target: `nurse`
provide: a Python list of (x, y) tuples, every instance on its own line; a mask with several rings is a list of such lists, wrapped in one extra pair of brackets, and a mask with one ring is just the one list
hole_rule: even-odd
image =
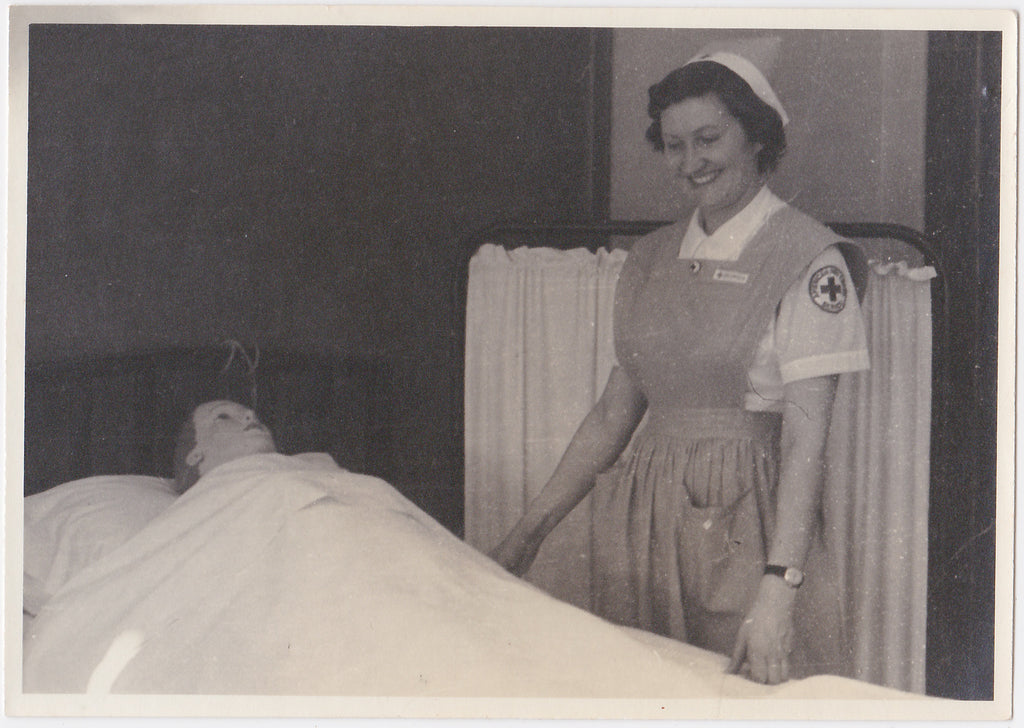
[(766, 184), (785, 151), (788, 116), (766, 77), (779, 47), (777, 39), (747, 39), (708, 48), (649, 89), (647, 139), (667, 163), (674, 181), (695, 204), (694, 213), (635, 242), (617, 285), (614, 322), (616, 362), (599, 401), (581, 424), (551, 478), (492, 556), (513, 573), (525, 574), (547, 535), (583, 498), (633, 441), (629, 454), (595, 520), (595, 611), (609, 619), (683, 640), (733, 657), (729, 668), (766, 684), (815, 673), (850, 674), (851, 667), (842, 611), (832, 587), (836, 573), (822, 544), (821, 500), (825, 446), (838, 374), (869, 367), (864, 327), (847, 259), (856, 252), (827, 228), (776, 197)]

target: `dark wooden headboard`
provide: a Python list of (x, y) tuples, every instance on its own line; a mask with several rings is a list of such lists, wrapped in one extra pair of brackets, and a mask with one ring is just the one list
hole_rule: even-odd
[(71, 480), (97, 474), (145, 474), (169, 477), (171, 456), (179, 427), (194, 405), (213, 399), (231, 399), (252, 407), (272, 430), (281, 453), (328, 452), (344, 467), (367, 474), (386, 475), (389, 441), (388, 371), (383, 360), (374, 357), (279, 350), (255, 351), (225, 348), (175, 349), (66, 361), (28, 363), (25, 374), (24, 494), (29, 495)]

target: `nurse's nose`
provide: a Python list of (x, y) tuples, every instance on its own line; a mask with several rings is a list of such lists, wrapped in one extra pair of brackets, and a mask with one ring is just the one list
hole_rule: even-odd
[(667, 154), (667, 161), (675, 176), (680, 178), (688, 176), (698, 169), (702, 162), (695, 162), (698, 156), (688, 149), (682, 149), (678, 148)]
[(706, 165), (706, 161), (703, 156), (698, 152), (690, 151), (683, 154), (680, 163), (680, 171), (682, 175), (689, 176), (702, 170)]

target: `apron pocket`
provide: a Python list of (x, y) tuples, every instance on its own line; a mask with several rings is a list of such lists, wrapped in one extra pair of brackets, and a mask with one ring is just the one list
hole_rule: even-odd
[(680, 567), (685, 598), (707, 611), (717, 613), (746, 614), (755, 596), (765, 566), (765, 557), (755, 495), (752, 489), (728, 506), (715, 506), (699, 508), (685, 503), (678, 524), (677, 539)]

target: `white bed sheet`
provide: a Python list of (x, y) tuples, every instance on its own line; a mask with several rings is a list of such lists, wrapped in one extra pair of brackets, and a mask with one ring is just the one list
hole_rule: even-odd
[(256, 455), (216, 468), (135, 536), (69, 581), (41, 610), (24, 637), (23, 692), (242, 695), (691, 698), (758, 697), (902, 698), (915, 696), (846, 679), (823, 676), (768, 688), (722, 672), (727, 659), (671, 640), (618, 627), (553, 598), (509, 574), (444, 529), (384, 481), (340, 470), (328, 456)]

